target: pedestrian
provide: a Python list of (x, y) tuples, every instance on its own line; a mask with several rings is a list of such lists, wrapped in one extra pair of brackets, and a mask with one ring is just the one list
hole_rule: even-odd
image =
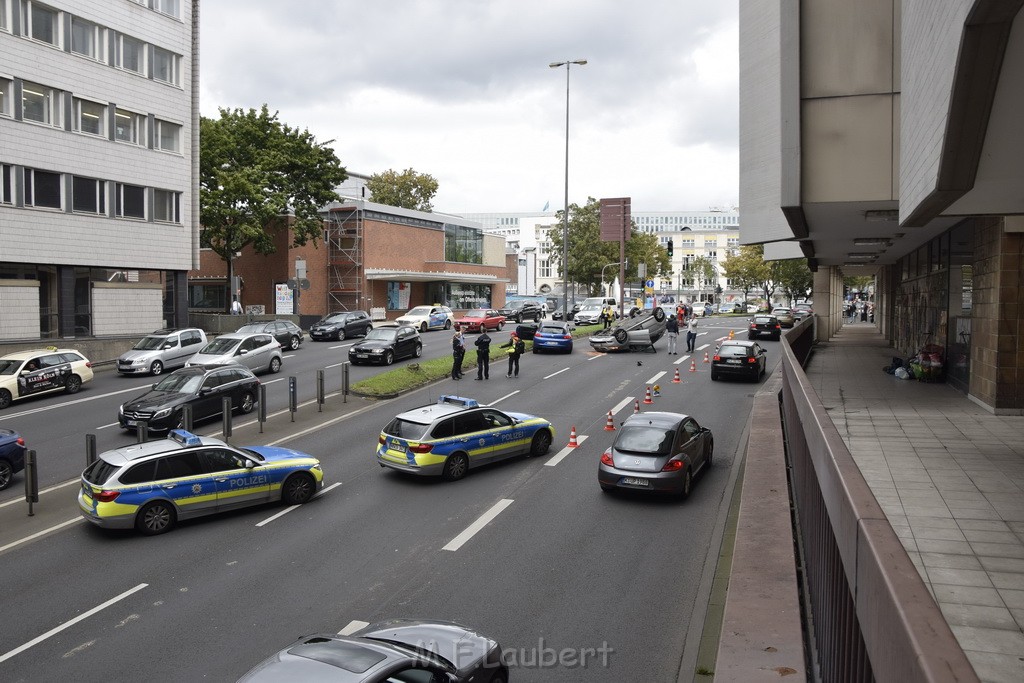
[(678, 320), (677, 320), (676, 316), (669, 316), (666, 320), (666, 333), (668, 340), (667, 344), (668, 346), (667, 351), (668, 355), (678, 355), (676, 347), (679, 330)]
[(687, 352), (691, 353), (695, 352), (695, 345), (697, 334), (697, 320), (695, 315), (690, 317), (687, 326), (687, 335), (686, 339), (687, 343)]
[(510, 378), (519, 376), (519, 360), (522, 354), (525, 353), (525, 342), (514, 333), (511, 333), (509, 341), (505, 344), (501, 345), (501, 348), (507, 348), (509, 355), (508, 370), (506, 377)]
[(456, 326), (452, 339), (453, 357), (453, 364), (451, 374), (453, 380), (458, 380), (462, 378), (462, 364), (465, 353), (465, 342), (459, 326)]
[(613, 315), (611, 308), (607, 304), (602, 308), (602, 313), (603, 329), (607, 329), (611, 327)]
[(239, 315), (243, 313), (243, 309), (236, 295), (233, 300), (231, 306), (231, 313), (235, 315)]
[(861, 322), (867, 322), (868, 316), (868, 307), (866, 303), (861, 306), (860, 312), (860, 316)]
[(489, 379), (489, 351), (491, 340), (485, 329), (482, 329), (481, 335), (474, 341), (477, 348), (477, 375), (476, 380), (484, 380)]

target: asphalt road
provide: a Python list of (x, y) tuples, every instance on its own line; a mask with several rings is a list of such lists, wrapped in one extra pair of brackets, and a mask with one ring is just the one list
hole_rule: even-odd
[[(169, 534), (148, 539), (131, 532), (109, 533), (78, 522), (26, 543), (0, 547), (0, 599), (4, 615), (0, 638), (0, 680), (233, 680), (257, 662), (308, 632), (339, 632), (353, 624), (403, 616), (456, 620), (498, 639), (512, 662), (511, 681), (676, 681), (697, 606), (708, 597), (698, 591), (709, 557), (717, 556), (714, 535), (756, 384), (711, 381), (699, 347), (695, 374), (687, 357), (657, 354), (591, 354), (584, 340), (571, 355), (525, 355), (519, 379), (506, 379), (499, 358), (487, 382), (447, 380), (388, 402), (351, 402), (348, 417), (324, 413), (334, 423), (283, 439), (284, 445), (317, 455), (323, 463), (328, 490), (305, 506), (290, 508), (272, 505), (186, 523)], [(553, 421), (558, 434), (548, 456), (518, 459), (478, 470), (456, 483), (411, 478), (378, 468), (373, 455), (380, 427), (396, 412), (434, 401), (440, 393), (459, 393), (504, 409), (539, 414)], [(641, 409), (686, 411), (715, 432), (715, 466), (697, 481), (689, 501), (601, 494), (596, 482), (597, 461), (616, 433), (603, 430), (610, 409), (617, 424), (630, 413), (648, 383), (660, 383), (662, 396)], [(121, 398), (111, 391), (150, 381), (100, 375), (87, 393), (16, 405), (17, 427), (40, 430), (29, 438), (69, 451), (54, 457), (73, 478), (83, 464), (82, 433), (108, 424)], [(344, 351), (309, 342), (286, 362), (284, 375), (311, 376)], [(715, 338), (744, 325), (739, 318), (705, 322), (697, 346), (712, 352)], [(427, 333), (427, 356), (448, 353), (448, 333)], [(74, 484), (49, 494), (75, 518)], [(6, 538), (18, 520), (10, 504), (0, 508)], [(495, 516), (461, 544), (455, 541), (490, 511)], [(288, 434), (287, 415), (274, 423), (274, 435)], [(581, 446), (565, 449), (573, 425)], [(103, 440), (131, 442), (115, 428)], [(770, 373), (779, 360), (768, 341)], [(63, 405), (41, 413), (25, 410)], [(671, 383), (677, 367), (683, 382)]]

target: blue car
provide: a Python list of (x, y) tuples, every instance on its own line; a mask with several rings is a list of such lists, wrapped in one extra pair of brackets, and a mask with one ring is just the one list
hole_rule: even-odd
[(8, 488), (13, 480), (13, 475), (22, 470), (24, 466), (25, 443), (23, 438), (15, 431), (8, 429), (0, 429), (0, 490)]
[(376, 456), (380, 466), (416, 475), (435, 475), (451, 481), (463, 478), (470, 468), (518, 456), (541, 456), (548, 452), (554, 437), (554, 427), (545, 419), (522, 413), (504, 412), (491, 407), (481, 406), (473, 399), (444, 394), (437, 403), (400, 413), (381, 430)]
[(557, 321), (544, 321), (533, 335), (533, 353), (538, 353), (542, 351), (558, 351), (566, 353), (571, 353), (573, 349), (572, 329), (568, 323)]
[(170, 530), (180, 520), (276, 501), (294, 505), (308, 502), (323, 485), (323, 475), (318, 459), (303, 453), (279, 447), (259, 446), (236, 448), (216, 439), (197, 436), (183, 430), (172, 430), (166, 439), (124, 447), (102, 453), (82, 474), (78, 497), (80, 512), (86, 520), (100, 527), (114, 529), (135, 529), (146, 535), (160, 534)]

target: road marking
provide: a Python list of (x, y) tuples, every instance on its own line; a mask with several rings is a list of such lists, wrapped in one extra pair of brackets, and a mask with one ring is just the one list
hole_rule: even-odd
[(38, 644), (58, 633), (84, 620), (114, 604), (147, 587), (149, 584), (143, 583), (131, 589), (54, 628), (23, 645), (0, 656), (0, 663), (5, 661)]
[(282, 381), (284, 381), (285, 377), (283, 377), (272, 380), (266, 381), (261, 381), (261, 384), (266, 385)]
[(682, 363), (691, 357), (688, 355), (683, 355), (682, 357), (673, 363), (678, 365), (678, 364)]
[(710, 344), (705, 344), (697, 348), (698, 351), (700, 351), (708, 348), (712, 345)]
[(491, 402), (488, 406), (492, 406), (499, 402), (518, 394), (520, 390), (514, 390), (508, 394), (497, 399)]
[(81, 517), (76, 517), (56, 525), (30, 535), (0, 547), (0, 553), (1, 553), (11, 548), (39, 537), (67, 526), (77, 522), (86, 521)]
[(294, 352), (293, 354), (291, 354), (283, 355), (282, 358), (285, 359), (291, 358), (295, 356)]
[(142, 389), (140, 385), (134, 387), (104, 394), (97, 395), (47, 406), (31, 409), (15, 413), (8, 413), (0, 417), (0, 421), (24, 416), (74, 405), (86, 402), (97, 400), (130, 392), (138, 392)]
[(355, 620), (351, 620), (342, 630), (338, 632), (338, 635), (347, 636), (369, 625), (369, 622)]
[(616, 414), (635, 400), (637, 400), (633, 397), (626, 397), (617, 405), (611, 411), (613, 415)]
[[(545, 466), (555, 466), (576, 449), (567, 446), (545, 463)], [(577, 435), (577, 445), (581, 445), (587, 439), (587, 435)]]
[(344, 361), (342, 362), (326, 366), (325, 367), (324, 369), (330, 369), (348, 364), (350, 362), (348, 361)]
[(548, 379), (555, 376), (567, 371), (571, 368), (567, 367), (553, 373), (543, 377), (542, 379)]
[[(270, 517), (263, 520), (255, 525), (257, 527), (262, 527), (279, 518), (297, 508), (301, 507), (301, 505), (291, 505)], [(321, 490), (316, 497), (319, 497), (331, 490), (341, 485), (341, 482), (337, 482)]]
[(115, 422), (97, 427), (94, 429), (98, 430), (119, 426), (119, 422)]
[(659, 379), (666, 374), (665, 370), (657, 373), (648, 380), (645, 384), (652, 384), (656, 383), (658, 379)]
[(512, 499), (502, 499), (451, 541), (441, 549), (455, 552), (506, 508), (514, 502)]

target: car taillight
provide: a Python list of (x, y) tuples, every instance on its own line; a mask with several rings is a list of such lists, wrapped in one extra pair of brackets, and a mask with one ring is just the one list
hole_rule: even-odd
[(713, 356), (713, 360), (714, 362), (718, 362), (721, 361), (721, 357), (720, 356), (716, 354), (717, 355)]
[(775, 329), (781, 329), (781, 326), (778, 324), (776, 324), (775, 327)]
[(93, 493), (93, 497), (96, 501), (105, 503), (114, 501), (119, 496), (120, 492), (118, 491), (103, 490), (103, 491)]
[(25, 442), (23, 437), (18, 437), (16, 441), (17, 445), (23, 447), (25, 446)]
[(564, 334), (563, 339), (569, 340), (572, 339), (572, 336), (570, 335), (565, 335)]
[(600, 460), (602, 464), (614, 467), (614, 461), (611, 455), (610, 449), (604, 452), (601, 457)]
[(431, 451), (433, 444), (426, 443), (422, 443), (413, 446), (409, 446), (408, 450), (414, 453), (421, 454), (427, 453)]
[(86, 361), (85, 365), (89, 368), (92, 368), (92, 364), (90, 361)]
[(662, 469), (663, 472), (668, 472), (677, 471), (683, 468), (684, 464), (682, 460), (669, 460)]
[(749, 362), (747, 363), (756, 363), (758, 359), (755, 357), (748, 357), (747, 361)]
[(379, 444), (384, 445), (386, 441), (386, 437), (382, 434), (381, 434), (378, 439)]

